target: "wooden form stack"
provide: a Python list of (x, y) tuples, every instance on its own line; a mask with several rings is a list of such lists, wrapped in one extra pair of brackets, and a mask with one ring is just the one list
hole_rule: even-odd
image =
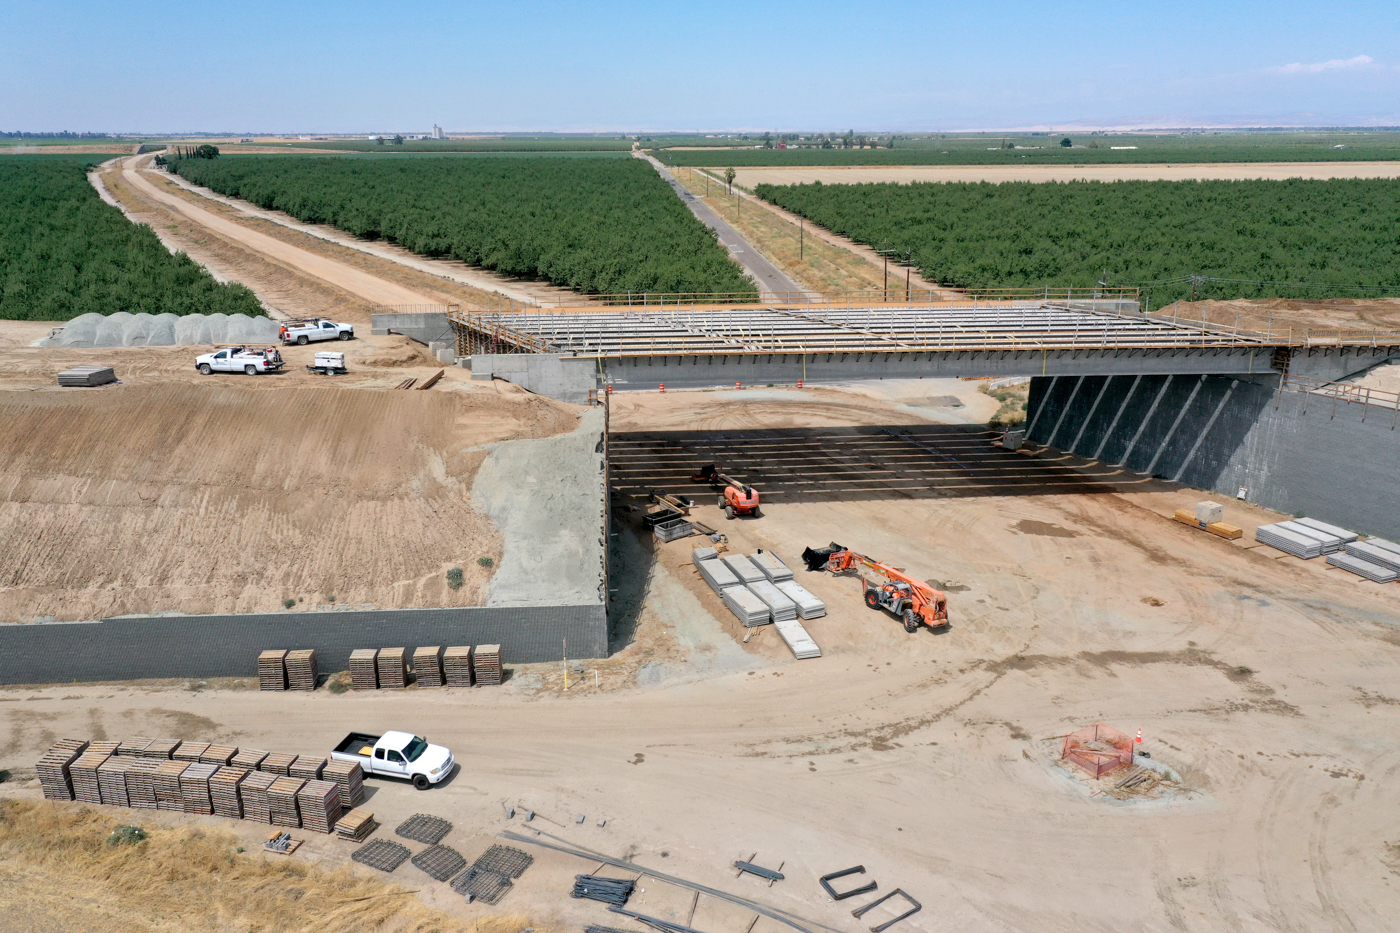
[(377, 654), (377, 661), (378, 681), (380, 689), (401, 689), (407, 687), (406, 649), (402, 647), (396, 648), (380, 648)]
[(169, 760), (173, 752), (179, 743), (165, 740), (153, 740), (138, 752), (139, 757)]
[(161, 765), (160, 760), (141, 757), (132, 757), (127, 765), (124, 777), (130, 807), (151, 810), (158, 809), (154, 789), (154, 773)]
[(291, 754), (274, 752), (268, 754), (259, 766), (258, 770), (281, 776), (290, 776), (290, 769), (297, 757)]
[(181, 741), (172, 753), (170, 757), (174, 760), (190, 762), (198, 762), (203, 754), (208, 750), (210, 744), (188, 741)]
[(242, 781), (248, 777), (250, 772), (245, 769), (232, 767), (220, 767), (209, 780), (209, 787), (211, 802), (215, 814), (232, 819), (243, 819), (243, 811), (239, 795), (239, 788)]
[(214, 813), (211, 798), (210, 779), (218, 772), (218, 766), (196, 762), (189, 765), (178, 779), (184, 805), (184, 812), (203, 815), (210, 815)]
[(250, 770), (261, 770), (262, 763), (268, 757), (269, 753), (265, 751), (240, 747), (230, 761), (232, 767)]
[(340, 787), (342, 806), (356, 807), (363, 802), (365, 796), (363, 780), (363, 771), (359, 763), (337, 760), (330, 760), (322, 771), (322, 779), (335, 782)]
[(278, 778), (275, 774), (258, 771), (249, 773), (239, 786), (239, 792), (245, 819), (251, 820), (267, 824), (271, 824), (270, 807), (268, 797), (268, 789)]
[(103, 751), (95, 751), (92, 745), (69, 765), (69, 769), (75, 800), (98, 805), (102, 803), (97, 773), (99, 767), (111, 756)]
[(482, 685), (499, 685), (502, 680), (500, 645), (477, 645), (473, 654), (473, 671), (475, 682)]
[(154, 739), (147, 737), (138, 737), (140, 736), (124, 740), (119, 745), (116, 754), (122, 756), (139, 757), (141, 753)]
[(371, 812), (359, 809), (351, 809), (343, 815), (335, 825), (335, 831), (338, 837), (357, 842), (361, 841), (369, 835), (377, 825)]
[(270, 817), (270, 822), (274, 825), (293, 828), (299, 828), (301, 824), (297, 794), (307, 782), (292, 777), (279, 777), (267, 788), (267, 798)]
[(470, 687), (473, 683), (473, 648), (469, 646), (455, 646), (446, 648), (442, 660), (445, 682), (447, 686), (459, 686)]
[(289, 768), (288, 775), (305, 780), (318, 780), (322, 778), (322, 773), (327, 764), (327, 759), (314, 756), (303, 755), (297, 757)]
[(339, 786), (333, 782), (321, 780), (307, 780), (296, 794), (302, 828), (312, 831), (328, 834), (333, 831), (342, 809), (342, 805)]
[(288, 689), (285, 662), (288, 652), (283, 649), (264, 650), (259, 654), (257, 664), (261, 691), (282, 691)]
[(71, 780), (70, 765), (88, 748), (89, 742), (75, 739), (62, 739), (53, 744), (36, 765), (36, 771), (45, 799), (72, 800), (74, 795)]
[(416, 648), (412, 657), (412, 665), (417, 685), (421, 687), (440, 687), (444, 685), (442, 655), (442, 646), (430, 646)]
[(173, 761), (162, 762), (152, 774), (157, 810), (184, 813), (184, 799), (179, 782), (179, 777), (189, 765), (189, 762)]
[(199, 756), (199, 762), (205, 764), (212, 764), (220, 766), (227, 766), (233, 757), (239, 750), (235, 747), (223, 745), (215, 745), (211, 744), (204, 753)]
[(287, 681), (287, 689), (293, 690), (312, 691), (316, 689), (318, 678), (318, 669), (314, 649), (302, 649), (288, 652), (285, 659), (285, 666)]
[(377, 661), (378, 649), (354, 649), (350, 655), (349, 666), (352, 688), (356, 690), (372, 690), (378, 688)]
[(97, 770), (97, 777), (102, 805), (129, 807), (130, 803), (126, 787), (126, 778), (125, 773), (128, 767), (135, 759), (131, 757), (114, 755), (102, 763)]

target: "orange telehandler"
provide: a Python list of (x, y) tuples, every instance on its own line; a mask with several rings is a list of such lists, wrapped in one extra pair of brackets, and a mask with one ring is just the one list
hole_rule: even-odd
[(900, 570), (843, 547), (833, 542), (829, 547), (804, 550), (802, 557), (809, 571), (827, 570), (833, 573), (841, 573), (868, 568), (883, 577), (883, 582), (863, 575), (865, 602), (870, 609), (886, 609), (902, 620), (905, 631), (915, 633), (921, 623), (935, 629), (949, 625), (946, 594), (924, 582), (911, 577)]
[(697, 474), (692, 476), (692, 482), (708, 482), (714, 489), (722, 490), (717, 503), (725, 511), (727, 518), (733, 519), (738, 515), (751, 515), (756, 518), (761, 517), (759, 491), (754, 488), (720, 472), (719, 463), (710, 463), (702, 466)]

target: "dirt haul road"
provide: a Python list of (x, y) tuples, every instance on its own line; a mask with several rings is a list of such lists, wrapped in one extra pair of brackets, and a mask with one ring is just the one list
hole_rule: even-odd
[[(22, 771), (56, 735), (190, 737), (322, 755), (349, 729), (411, 728), (458, 751), (462, 771), (429, 793), (372, 780), (379, 839), (410, 814), (426, 811), (455, 823), (444, 842), (473, 859), (532, 808), (534, 826), (581, 845), (802, 914), (812, 929), (855, 933), (895, 915), (884, 907), (856, 922), (849, 911), (869, 898), (830, 903), (816, 876), (861, 863), (882, 894), (901, 886), (925, 906), (890, 932), (1047, 930), (1386, 931), (1400, 908), (1400, 640), (1395, 592), (1311, 562), (1256, 551), (1168, 521), (1164, 514), (1204, 496), (1113, 471), (998, 451), (969, 427), (917, 461), (946, 479), (830, 490), (816, 468), (775, 484), (761, 520), (726, 522), (709, 501), (696, 514), (728, 533), (733, 551), (769, 548), (793, 563), (801, 546), (837, 540), (949, 586), (953, 628), (907, 635), (889, 615), (864, 609), (858, 579), (797, 574), (832, 610), (808, 625), (825, 656), (795, 663), (767, 626), (746, 645), (688, 564), (693, 539), (659, 547), (633, 531), (637, 513), (621, 512), (614, 569), (616, 623), (628, 646), (564, 692), (560, 664), (521, 668), (500, 688), (285, 695), (218, 687), (76, 686), (0, 690), (0, 765), (19, 775), (0, 792), (37, 797)], [(906, 384), (855, 396), (728, 392), (630, 396), (614, 403), (613, 430), (658, 436), (704, 427), (708, 452), (723, 458), (803, 424), (934, 429), (914, 408), (955, 414), (949, 395), (973, 409), (969, 385), (929, 383), (922, 394)], [(523, 911), (538, 929), (617, 923), (600, 905), (568, 898), (573, 876), (598, 864), (532, 848), (536, 861), (498, 907), (470, 904), (406, 864), (393, 879), (463, 919)], [(1172, 776), (1143, 797), (1092, 782), (1057, 764), (1062, 735), (1099, 720), (1145, 735), (1144, 747)], [(702, 896), (690, 924), (709, 933), (779, 933), (786, 928)], [(692, 893), (644, 877), (631, 908), (685, 924)], [(832, 452), (873, 478), (899, 471), (899, 460), (880, 436), (866, 448)], [(345, 864), (352, 846), (308, 833), (298, 858)], [(787, 877), (772, 887), (729, 866), (752, 854)], [(983, 461), (1025, 481), (970, 484), (967, 472)], [(1226, 519), (1249, 528), (1277, 516), (1232, 503)], [(212, 819), (112, 810), (112, 822)], [(268, 827), (220, 821), (256, 844)], [(696, 451), (672, 446), (677, 462)]]
[(122, 177), (131, 186), (147, 197), (224, 237), (244, 245), (269, 258), (377, 304), (390, 306), (425, 305), (434, 303), (430, 297), (332, 259), (303, 250), (277, 239), (239, 224), (157, 187), (140, 174), (133, 159), (124, 162)]

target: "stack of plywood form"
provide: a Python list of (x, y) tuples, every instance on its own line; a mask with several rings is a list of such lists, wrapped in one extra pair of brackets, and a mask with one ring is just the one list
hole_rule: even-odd
[(373, 813), (358, 809), (351, 809), (342, 816), (335, 824), (335, 830), (338, 837), (359, 843), (370, 834), (376, 826)]
[(826, 608), (824, 602), (819, 599), (793, 580), (789, 579), (773, 582), (776, 588), (795, 603), (798, 616), (802, 619), (812, 619), (826, 616)]
[(180, 776), (189, 765), (187, 762), (171, 761), (162, 762), (152, 775), (157, 810), (172, 812), (184, 812), (184, 800), (179, 781)]
[(74, 799), (83, 802), (100, 805), (102, 801), (98, 776), (98, 768), (112, 756), (105, 750), (96, 750), (97, 743), (92, 743), (84, 753), (77, 758), (68, 766), (74, 793)]
[(169, 760), (179, 743), (174, 741), (160, 740), (153, 740), (137, 753), (139, 757), (162, 760)]
[(473, 654), (473, 674), (476, 683), (484, 685), (499, 685), (502, 681), (502, 671), (501, 652), (499, 644), (475, 646)]
[(233, 757), (239, 751), (236, 747), (211, 744), (204, 753), (199, 756), (199, 762), (205, 764), (213, 764), (221, 766), (228, 765)]
[(729, 587), (740, 585), (741, 581), (727, 564), (716, 558), (696, 562), (695, 567), (705, 581), (717, 594)]
[(259, 654), (257, 663), (260, 686), (260, 690), (269, 691), (281, 691), (287, 689), (287, 680), (285, 666), (287, 650), (265, 650)]
[(288, 689), (293, 690), (314, 691), (317, 685), (318, 677), (318, 671), (314, 649), (288, 651), (285, 662)]
[(322, 778), (337, 784), (340, 788), (342, 804), (349, 807), (356, 807), (365, 800), (364, 781), (363, 771), (359, 763), (339, 760), (330, 760), (322, 772)]
[(172, 759), (191, 763), (199, 761), (201, 755), (208, 751), (209, 744), (182, 740), (171, 754)]
[(796, 619), (774, 622), (780, 635), (790, 648), (797, 659), (807, 659), (821, 657), (820, 648)]
[(327, 766), (327, 759), (314, 756), (303, 755), (297, 757), (288, 770), (289, 776), (306, 780), (318, 780), (322, 778), (323, 769)]
[(88, 747), (89, 742), (75, 739), (61, 739), (53, 744), (36, 765), (36, 772), (41, 784), (43, 795), (46, 799), (65, 800), (73, 800), (70, 766)]
[(235, 767), (220, 767), (209, 781), (211, 802), (215, 813), (226, 818), (243, 819), (243, 812), (239, 797), (240, 783), (247, 778), (250, 772), (244, 769)]
[(290, 769), (297, 757), (291, 754), (274, 752), (267, 755), (258, 767), (259, 770), (280, 776), (290, 776)]
[(444, 685), (443, 675), (442, 646), (421, 646), (415, 649), (412, 658), (412, 665), (417, 685), (421, 687), (440, 687)]
[(767, 606), (775, 623), (793, 620), (797, 618), (797, 607), (794, 601), (788, 597), (772, 583), (766, 580), (748, 583), (748, 589), (761, 599)]
[(749, 557), (750, 561), (759, 569), (770, 582), (776, 583), (793, 579), (793, 572), (778, 558), (770, 552), (761, 551)]
[(373, 690), (378, 688), (377, 665), (378, 649), (357, 649), (352, 651), (349, 661), (349, 669), (351, 676), (351, 687), (356, 690)]
[(341, 813), (342, 805), (339, 787), (336, 783), (323, 780), (309, 780), (302, 786), (297, 795), (302, 827), (308, 830), (323, 833), (331, 833)]
[(378, 681), (380, 689), (401, 689), (407, 686), (406, 648), (400, 647), (396, 648), (382, 648), (378, 650), (377, 661)]
[(157, 801), (154, 788), (154, 773), (163, 763), (158, 759), (137, 757), (132, 758), (125, 773), (125, 783), (130, 807), (151, 810), (157, 809)]
[(446, 686), (460, 686), (471, 687), (473, 682), (472, 672), (473, 650), (472, 646), (453, 646), (446, 649), (443, 655), (443, 664), (444, 678)]
[(134, 737), (120, 742), (116, 754), (122, 756), (127, 756), (138, 757), (154, 740), (148, 737)]
[(1302, 559), (1314, 559), (1323, 553), (1324, 543), (1321, 539), (1284, 526), (1292, 523), (1278, 523), (1274, 525), (1262, 525), (1257, 528), (1255, 533), (1256, 541)]
[(720, 591), (721, 599), (734, 615), (747, 627), (754, 627), (768, 624), (771, 620), (771, 613), (768, 605), (747, 587), (742, 585), (735, 585)]
[(271, 785), (279, 778), (275, 775), (259, 770), (248, 774), (238, 787), (245, 819), (270, 824), (271, 820), (268, 792)]
[(114, 756), (110, 757), (98, 767), (97, 774), (101, 803), (105, 805), (128, 807), (130, 803), (126, 787), (126, 770), (135, 759), (129, 756)]
[(292, 777), (279, 777), (267, 788), (267, 801), (272, 825), (294, 828), (300, 828), (300, 816), (298, 806), (297, 794), (307, 782)]
[(247, 748), (240, 748), (229, 762), (231, 766), (248, 770), (261, 770), (262, 764), (269, 754), (265, 751)]
[(219, 770), (218, 765), (204, 764), (196, 762), (189, 765), (179, 777), (179, 784), (184, 802), (184, 812), (203, 815), (212, 815), (214, 811), (212, 806), (210, 780)]
[(733, 554), (720, 558), (724, 563), (742, 583), (747, 584), (765, 580), (766, 576), (747, 556), (740, 554)]

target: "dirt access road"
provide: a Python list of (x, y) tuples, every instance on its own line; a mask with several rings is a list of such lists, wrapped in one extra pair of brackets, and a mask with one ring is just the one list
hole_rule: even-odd
[(1143, 180), (1206, 180), (1376, 178), (1400, 178), (1400, 162), (1288, 162), (1280, 163), (1133, 164), (1058, 166), (981, 166), (769, 167), (736, 169), (736, 183), (751, 191), (758, 184), (787, 185), (820, 181), (826, 184), (941, 182), (1039, 182), (1088, 180), (1101, 181)]
[[(636, 863), (800, 913), (814, 930), (857, 933), (894, 912), (851, 918), (852, 901), (830, 903), (816, 876), (860, 863), (884, 893), (901, 886), (925, 907), (890, 932), (1046, 930), (1386, 931), (1400, 907), (1400, 648), (1396, 591), (1311, 563), (1212, 537), (1164, 518), (1203, 495), (1078, 462), (1026, 457), (991, 448), (948, 397), (984, 418), (973, 383), (853, 386), (849, 392), (702, 392), (614, 398), (612, 429), (672, 449), (678, 466), (702, 451), (723, 460), (760, 444), (790, 443), (815, 425), (864, 431), (869, 442), (835, 449), (825, 471), (809, 455), (787, 476), (771, 476), (763, 519), (725, 522), (711, 500), (696, 515), (728, 532), (733, 550), (771, 549), (792, 563), (803, 546), (837, 540), (946, 585), (951, 595), (952, 629), (907, 635), (891, 617), (862, 607), (858, 579), (797, 574), (832, 610), (808, 625), (825, 656), (796, 663), (766, 627), (748, 645), (688, 564), (693, 539), (658, 547), (633, 531), (636, 513), (620, 510), (614, 566), (615, 613), (624, 647), (564, 693), (559, 666), (518, 668), (501, 688), (292, 695), (211, 686), (65, 686), (0, 691), (0, 764), (20, 777), (0, 792), (35, 797), (23, 771), (55, 735), (192, 737), (322, 755), (349, 729), (411, 728), (457, 750), (463, 766), (447, 785), (425, 793), (372, 780), (380, 839), (415, 811), (453, 821), (446, 843), (472, 859), (534, 809), (533, 827)], [(624, 924), (597, 904), (568, 898), (573, 876), (598, 864), (534, 849), (536, 861), (497, 908), (467, 903), (407, 864), (392, 879), (464, 920), (517, 911), (550, 928)], [(1099, 720), (1145, 735), (1144, 747), (1173, 777), (1144, 797), (1116, 793), (1057, 765), (1061, 735)], [(708, 933), (779, 933), (785, 927), (701, 897), (691, 924)], [(631, 907), (685, 924), (692, 894), (646, 877)], [(344, 865), (352, 847), (316, 836), (295, 857)], [(729, 867), (752, 854), (787, 875), (772, 888)], [(825, 485), (834, 460), (868, 477), (864, 489)], [(892, 439), (880, 427), (943, 434), (928, 450)], [(1277, 516), (1232, 503), (1226, 519), (1249, 528)], [(918, 484), (881, 478), (915, 466), (935, 478)], [(219, 821), (113, 810), (113, 819)], [(252, 843), (266, 827), (229, 823)]]

